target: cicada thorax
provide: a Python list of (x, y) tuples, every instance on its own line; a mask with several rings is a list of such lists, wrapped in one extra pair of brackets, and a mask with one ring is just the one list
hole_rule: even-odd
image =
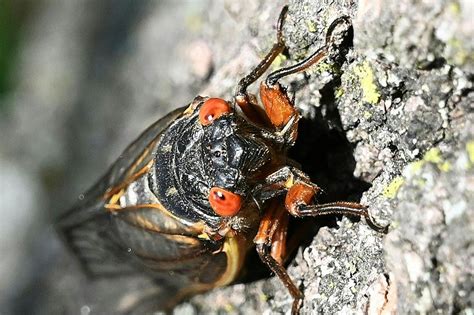
[[(153, 191), (164, 207), (178, 217), (192, 222), (203, 221), (210, 229), (217, 229), (227, 220), (222, 217), (235, 216), (242, 220), (244, 226), (253, 226), (258, 224), (258, 219), (251, 215), (239, 215), (240, 210), (230, 211), (228, 216), (212, 207), (213, 193), (218, 192), (241, 198), (238, 203), (242, 208), (251, 207), (254, 202), (251, 193), (254, 186), (259, 183), (263, 177), (262, 172), (267, 173), (266, 167), (272, 164), (275, 149), (270, 145), (270, 139), (265, 139), (259, 128), (246, 122), (244, 118), (234, 112), (223, 114), (208, 107), (210, 101), (212, 105), (218, 104), (218, 111), (223, 107), (222, 102), (217, 102), (212, 99), (205, 99), (191, 110), (185, 110), (187, 114), (170, 125), (161, 137), (156, 149), (154, 171), (150, 174), (151, 178)], [(202, 118), (213, 115), (212, 124)]]

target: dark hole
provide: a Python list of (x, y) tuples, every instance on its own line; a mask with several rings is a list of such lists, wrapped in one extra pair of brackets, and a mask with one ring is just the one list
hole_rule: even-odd
[(442, 68), (446, 63), (446, 59), (445, 59), (442, 57), (437, 57), (432, 60), (422, 60), (418, 66), (418, 68), (421, 70), (429, 71)]

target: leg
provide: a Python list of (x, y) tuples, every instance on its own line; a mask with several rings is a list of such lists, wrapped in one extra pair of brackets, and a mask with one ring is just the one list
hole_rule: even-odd
[(277, 42), (275, 43), (270, 51), (256, 67), (248, 75), (241, 79), (237, 87), (237, 90), (234, 98), (236, 103), (242, 110), (247, 118), (258, 125), (269, 126), (271, 125), (266, 114), (258, 104), (255, 96), (247, 94), (247, 87), (257, 80), (268, 68), (279, 54), (282, 53), (285, 48), (284, 39), (283, 40), (282, 29), (283, 23), (288, 7), (284, 6), (280, 14), (277, 26)]
[(340, 24), (344, 22), (349, 24), (351, 22), (347, 16), (343, 16), (338, 18), (331, 23), (326, 34), (325, 45), (309, 56), (302, 61), (292, 66), (285, 68), (280, 69), (268, 75), (265, 82), (266, 86), (272, 86), (276, 84), (278, 80), (289, 75), (297, 73), (305, 70), (317, 63), (327, 56), (330, 47), (333, 41), (332, 35), (335, 28)]
[(282, 29), (283, 23), (289, 6), (284, 6), (280, 14), (277, 26), (277, 41), (274, 45), (270, 51), (264, 58), (252, 71), (252, 72), (240, 80), (235, 97), (237, 104), (241, 106), (249, 103), (249, 99), (247, 93), (247, 88), (261, 76), (268, 68), (274, 60), (285, 48), (284, 40), (282, 34)]
[(375, 222), (370, 213), (367, 206), (362, 205), (358, 203), (348, 202), (334, 202), (332, 203), (323, 204), (317, 205), (311, 205), (301, 206), (299, 211), (301, 216), (315, 216), (333, 214), (339, 214), (357, 216), (365, 217), (367, 223), (370, 227), (378, 232), (383, 233), (388, 233), (388, 226), (382, 226)]
[(286, 193), (294, 184), (298, 182), (302, 182), (313, 187), (316, 193), (320, 192), (321, 190), (316, 184), (312, 183), (310, 178), (307, 175), (297, 168), (292, 166), (286, 166), (279, 169), (265, 178), (265, 183), (256, 187), (252, 193), (256, 198), (258, 200), (264, 201), (269, 200), (279, 195)]
[[(257, 234), (254, 239), (254, 244), (264, 244), (271, 247), (274, 236), (277, 230), (281, 229), (285, 220), (284, 218), (287, 214), (286, 209), (281, 206), (281, 201), (276, 198), (271, 200), (267, 210), (261, 220)], [(282, 228), (286, 229), (286, 225)]]
[(368, 225), (372, 228), (379, 232), (386, 232), (387, 227), (381, 226), (376, 223), (369, 214), (368, 207), (355, 202), (336, 202), (324, 204), (310, 204), (317, 191), (311, 186), (305, 183), (297, 183), (290, 188), (286, 196), (285, 203), (286, 209), (295, 217), (315, 216), (337, 214), (365, 217)]
[(275, 198), (262, 219), (257, 235), (254, 240), (256, 244), (256, 249), (261, 259), (270, 269), (274, 273), (278, 276), (288, 290), (294, 300), (292, 307), (292, 314), (297, 314), (302, 302), (303, 296), (302, 292), (295, 285), (287, 273), (282, 263), (286, 249), (286, 235), (289, 217), (284, 207), (281, 206), (280, 200), (276, 199)]
[(348, 202), (336, 202), (316, 205), (312, 203), (313, 197), (322, 190), (316, 184), (312, 183), (309, 177), (301, 171), (294, 167), (286, 166), (269, 175), (265, 180), (265, 185), (256, 188), (253, 193), (258, 199), (263, 201), (271, 199), (286, 192), (285, 207), (290, 214), (296, 217), (315, 216), (337, 214), (365, 217), (368, 225), (378, 231), (385, 232), (388, 227), (383, 227), (374, 222), (368, 211), (367, 207), (358, 203)]
[(288, 97), (285, 90), (280, 85), (278, 82), (283, 77), (303, 71), (320, 61), (328, 55), (328, 51), (332, 43), (333, 39), (332, 35), (335, 28), (342, 22), (349, 22), (348, 17), (341, 17), (332, 22), (328, 29), (326, 37), (326, 42), (324, 46), (302, 61), (290, 67), (280, 69), (268, 75), (267, 79), (261, 85), (260, 90), (260, 94), (265, 110), (273, 125), (279, 130), (285, 126), (292, 116), (296, 115), (296, 112), (291, 101)]
[(281, 265), (283, 265), (286, 258), (287, 250), (287, 236), (289, 220), (289, 215), (285, 210), (285, 214), (281, 217), (279, 225), (274, 234), (272, 239), (271, 250), (271, 256)]
[(297, 314), (301, 306), (303, 295), (301, 291), (297, 288), (287, 273), (283, 265), (279, 264), (270, 254), (268, 250), (268, 247), (263, 244), (257, 244), (256, 247), (258, 253), (262, 261), (278, 276), (290, 293), (294, 300), (292, 307), (292, 314)]

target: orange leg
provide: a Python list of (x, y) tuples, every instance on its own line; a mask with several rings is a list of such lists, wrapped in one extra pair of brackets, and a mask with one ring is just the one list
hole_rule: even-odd
[(254, 239), (254, 244), (262, 244), (271, 245), (273, 239), (277, 230), (283, 226), (282, 224), (287, 213), (284, 207), (281, 206), (281, 201), (276, 198), (272, 200), (271, 199), (269, 207), (261, 219), (259, 229)]
[(242, 110), (245, 115), (250, 121), (259, 126), (267, 127), (268, 128), (272, 126), (272, 124), (263, 108), (257, 105), (257, 101), (254, 95), (248, 95), (244, 102), (237, 103)]
[(254, 240), (256, 245), (256, 249), (262, 261), (278, 276), (290, 293), (294, 300), (292, 307), (292, 314), (297, 314), (302, 303), (303, 295), (301, 291), (296, 286), (286, 271), (283, 265), (283, 261), (285, 257), (286, 247), (286, 240), (289, 216), (285, 209), (278, 199), (273, 199), (269, 207), (263, 217), (257, 234)]
[(279, 264), (283, 265), (286, 258), (287, 250), (287, 236), (289, 220), (289, 214), (285, 212), (285, 216), (284, 214), (279, 221), (279, 225), (274, 234), (272, 239), (271, 248), (271, 252), (270, 250), (271, 255)]
[(275, 83), (273, 86), (269, 86), (264, 82), (262, 82), (260, 88), (260, 95), (263, 105), (268, 116), (273, 126), (280, 130), (287, 124), (291, 117), (297, 115), (297, 113), (285, 90), (281, 87), (279, 83)]

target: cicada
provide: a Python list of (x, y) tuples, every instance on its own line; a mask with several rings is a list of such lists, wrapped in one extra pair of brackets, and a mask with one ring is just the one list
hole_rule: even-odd
[(92, 187), (76, 205), (57, 222), (66, 241), (89, 273), (97, 276), (119, 273), (123, 266), (142, 272), (175, 293), (177, 298), (166, 305), (156, 305), (157, 308), (170, 308), (182, 298), (232, 283), (238, 279), (249, 251), (255, 249), (265, 265), (279, 277), (293, 298), (292, 313), (298, 313), (304, 296), (288, 275), (284, 266), (287, 255), (287, 232), (290, 217), (311, 217), (332, 214), (354, 215), (363, 217), (375, 227), (366, 206), (351, 202), (315, 203), (314, 198), (321, 189), (287, 157), (288, 149), (293, 146), (297, 138), (299, 115), (285, 88), (279, 82), (281, 78), (302, 71), (326, 58), (333, 45), (333, 31), (341, 23), (351, 23), (347, 17), (339, 17), (328, 27), (325, 45), (299, 63), (270, 73), (261, 83), (259, 90), (261, 106), (255, 96), (247, 92), (247, 88), (261, 77), (285, 47), (282, 31), (282, 26), (287, 10), (285, 6), (278, 21), (276, 43), (254, 70), (239, 81), (234, 96), (230, 99), (197, 96), (189, 105), (175, 110), (159, 120), (143, 132), (123, 153), (96, 185)]

